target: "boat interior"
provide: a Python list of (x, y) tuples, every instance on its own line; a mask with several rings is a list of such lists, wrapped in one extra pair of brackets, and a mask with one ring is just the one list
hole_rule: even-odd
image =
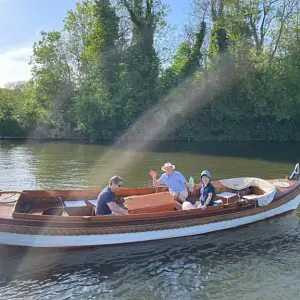
[[(0, 194), (0, 203), (2, 198), (6, 200), (6, 209), (3, 210), (3, 200), (0, 208), (0, 218), (5, 216), (16, 219), (39, 219), (43, 216), (72, 217), (84, 217), (95, 216), (95, 209), (99, 190), (38, 190), (34, 191), (13, 192)], [(122, 188), (116, 195), (115, 201), (121, 206), (127, 208), (129, 215), (139, 215), (163, 213), (167, 213), (183, 210), (182, 205), (172, 198), (167, 188), (163, 187), (156, 188), (151, 187), (147, 188)], [(217, 204), (215, 206), (207, 207), (205, 215), (208, 213), (214, 214), (218, 211), (224, 211), (221, 213), (242, 209), (249, 209), (257, 206), (257, 197), (264, 194), (263, 190), (255, 186), (251, 186), (243, 191), (238, 192), (224, 186), (219, 182), (215, 180), (214, 184), (216, 191), (216, 195), (215, 199)], [(193, 204), (199, 199), (200, 191), (199, 185), (195, 185), (193, 193), (190, 192), (187, 200)], [(201, 209), (193, 209), (196, 211), (201, 211)]]

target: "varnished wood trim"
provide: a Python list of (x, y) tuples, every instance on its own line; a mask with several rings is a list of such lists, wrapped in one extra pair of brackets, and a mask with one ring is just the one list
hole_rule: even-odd
[[(187, 211), (182, 211), (191, 217), (190, 219), (183, 220), (183, 219), (174, 220), (170, 217), (168, 221), (162, 222), (155, 222), (143, 224), (141, 222), (138, 224), (132, 224), (132, 222), (123, 223), (116, 226), (116, 224), (109, 226), (101, 226), (105, 224), (98, 224), (98, 226), (92, 227), (87, 227), (81, 224), (81, 227), (66, 228), (58, 228), (47, 226), (43, 227), (29, 226), (23, 226), (7, 224), (0, 224), (0, 231), (5, 232), (10, 232), (28, 234), (57, 235), (85, 235), (123, 233), (134, 232), (154, 231), (159, 230), (179, 228), (212, 223), (216, 222), (236, 219), (261, 213), (275, 208), (287, 203), (293, 199), (298, 195), (298, 190), (295, 190), (292, 194), (266, 206), (243, 210), (233, 213), (207, 217), (192, 218), (193, 215), (195, 216), (195, 210)], [(115, 217), (106, 217), (110, 219)]]

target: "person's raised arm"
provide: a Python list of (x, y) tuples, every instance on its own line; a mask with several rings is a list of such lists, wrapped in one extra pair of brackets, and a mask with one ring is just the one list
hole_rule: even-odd
[(157, 174), (154, 170), (150, 170), (150, 171), (149, 173), (152, 178), (153, 182), (153, 186), (158, 187), (160, 183), (158, 179), (157, 181)]

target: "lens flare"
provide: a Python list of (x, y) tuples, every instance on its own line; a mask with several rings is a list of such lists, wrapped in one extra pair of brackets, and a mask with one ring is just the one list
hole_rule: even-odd
[[(123, 176), (124, 172), (129, 173), (143, 156), (136, 156), (136, 151), (149, 151), (155, 145), (157, 141), (165, 139), (169, 133), (173, 131), (190, 118), (225, 89), (235, 84), (239, 76), (243, 73), (241, 69), (237, 70), (234, 60), (228, 56), (223, 56), (215, 66), (215, 67), (203, 75), (201, 79), (194, 76), (189, 78), (183, 82), (177, 87), (171, 90), (169, 94), (151, 109), (142, 115), (120, 139), (115, 144), (112, 148), (101, 156), (97, 164), (103, 166), (100, 172), (92, 168), (90, 174), (96, 175), (98, 184), (101, 187), (108, 182), (108, 178), (116, 174)], [(122, 150), (118, 156), (115, 155), (115, 149), (126, 149), (129, 145), (130, 151)]]

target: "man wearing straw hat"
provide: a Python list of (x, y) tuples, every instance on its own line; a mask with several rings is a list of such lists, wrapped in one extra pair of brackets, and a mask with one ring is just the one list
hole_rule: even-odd
[(178, 172), (179, 171), (174, 171), (176, 165), (172, 165), (170, 162), (166, 162), (162, 168), (161, 168), (165, 173), (161, 175), (159, 179), (157, 181), (157, 174), (154, 170), (150, 170), (149, 174), (150, 174), (153, 180), (153, 185), (157, 187), (161, 184), (165, 184), (169, 189), (170, 192), (174, 199), (179, 201), (182, 203), (185, 201), (188, 196), (188, 183), (182, 173)]

